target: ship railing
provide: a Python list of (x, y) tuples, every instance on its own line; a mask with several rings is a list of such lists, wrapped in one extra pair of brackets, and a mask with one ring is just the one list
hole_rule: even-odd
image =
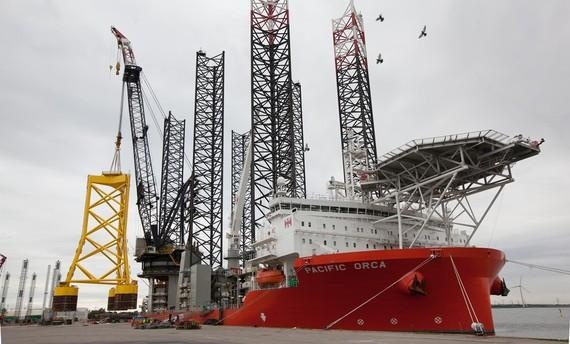
[(397, 148), (384, 154), (378, 159), (378, 163), (381, 163), (412, 149), (413, 149), (419, 146), (441, 144), (477, 138), (486, 138), (505, 144), (510, 144), (514, 138), (494, 130), (489, 129), (487, 130), (475, 131), (456, 134), (412, 140)]
[(333, 201), (337, 200), (341, 201), (344, 200), (337, 197), (336, 198), (329, 195), (312, 193), (314, 194), (308, 194), (305, 199), (318, 200)]

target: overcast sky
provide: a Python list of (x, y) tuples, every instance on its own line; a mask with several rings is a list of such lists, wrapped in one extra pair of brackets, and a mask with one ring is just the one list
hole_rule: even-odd
[[(62, 260), (64, 278), (74, 253), (81, 230), (87, 176), (110, 168), (119, 113), (121, 79), (110, 73), (108, 65), (116, 62), (116, 42), (109, 29), (113, 24), (131, 40), (139, 62), (164, 108), (187, 120), (187, 152), (191, 154), (195, 66), (195, 51), (202, 49), (212, 56), (226, 50), (225, 112), (225, 220), (229, 216), (230, 130), (247, 131), (250, 123), (250, 92), (249, 1), (35, 1), (1, 0), (0, 11), (0, 252), (9, 257), (4, 270), (12, 274), (7, 305), (13, 307), (23, 258), (30, 259), (30, 273), (38, 273), (35, 306), (41, 306), (47, 265)], [(570, 189), (569, 98), (570, 84), (570, 1), (396, 1), (356, 0), (355, 5), (364, 15), (377, 146), (380, 155), (412, 139), (485, 129), (545, 139), (540, 156), (518, 163), (513, 170), (516, 182), (507, 186), (475, 238), (474, 244), (503, 249), (509, 258), (530, 263), (570, 269), (570, 218), (567, 199)], [(290, 0), (290, 16), (293, 79), (302, 83), (305, 140), (311, 148), (306, 157), (308, 193), (325, 193), (325, 182), (332, 176), (342, 179), (339, 127), (330, 19), (343, 15), (348, 0)], [(512, 286), (521, 279), (528, 290), (526, 302), (570, 302), (570, 277), (507, 264), (501, 273)], [(106, 306), (107, 288), (80, 286), (79, 306)], [(142, 235), (133, 193), (130, 207), (128, 237), (133, 251), (135, 238)], [(122, 152), (123, 170), (134, 174), (128, 122), (122, 126), (125, 138)], [(160, 138), (147, 112), (155, 171), (158, 177), (161, 144)], [(496, 302), (519, 302), (518, 290)], [(382, 52), (384, 64), (373, 64), (377, 52)], [(418, 33), (427, 24), (427, 37), (418, 40)], [(385, 16), (384, 23), (374, 22), (379, 12)], [(147, 291), (143, 281), (139, 281), (141, 291), (139, 298)], [(140, 266), (132, 261), (132, 272), (140, 272)]]

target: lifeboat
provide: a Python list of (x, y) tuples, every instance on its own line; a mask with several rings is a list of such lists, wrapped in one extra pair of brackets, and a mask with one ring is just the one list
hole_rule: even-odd
[(285, 276), (281, 270), (273, 268), (264, 268), (257, 272), (256, 277), (256, 281), (260, 288), (265, 288), (270, 287), (281, 284), (284, 280)]
[(507, 296), (510, 291), (507, 287), (506, 284), (505, 280), (498, 276), (493, 280), (493, 281), (490, 288), (490, 294), (493, 295)]

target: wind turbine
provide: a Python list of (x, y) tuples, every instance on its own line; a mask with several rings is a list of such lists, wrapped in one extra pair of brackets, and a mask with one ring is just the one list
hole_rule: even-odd
[(527, 306), (523, 294), (523, 289), (528, 292), (530, 292), (529, 290), (522, 285), (522, 276), (520, 276), (519, 283), (519, 285), (513, 286), (511, 289), (519, 288), (521, 300), (522, 306), (524, 308), (528, 307)]

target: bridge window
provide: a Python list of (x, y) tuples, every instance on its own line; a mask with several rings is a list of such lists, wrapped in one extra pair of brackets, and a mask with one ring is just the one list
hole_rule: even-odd
[(309, 244), (312, 244), (312, 239), (309, 239)]
[(301, 226), (304, 227), (304, 221), (301, 221)]
[(323, 243), (326, 247), (327, 244), (327, 241), (325, 239)]
[(353, 243), (353, 247), (356, 248), (356, 243)]
[(326, 229), (326, 225), (327, 224), (323, 223), (323, 229)]
[(347, 242), (345, 243), (346, 247), (349, 247), (349, 243)]
[(369, 248), (369, 244), (366, 244), (366, 248), (368, 249)]
[(333, 224), (332, 227), (333, 230), (335, 230), (335, 224)]
[(311, 222), (308, 222), (308, 227), (311, 227)]
[(333, 241), (333, 246), (336, 246), (336, 241)]
[(302, 243), (305, 244), (306, 243), (306, 239), (304, 238), (302, 238)]

